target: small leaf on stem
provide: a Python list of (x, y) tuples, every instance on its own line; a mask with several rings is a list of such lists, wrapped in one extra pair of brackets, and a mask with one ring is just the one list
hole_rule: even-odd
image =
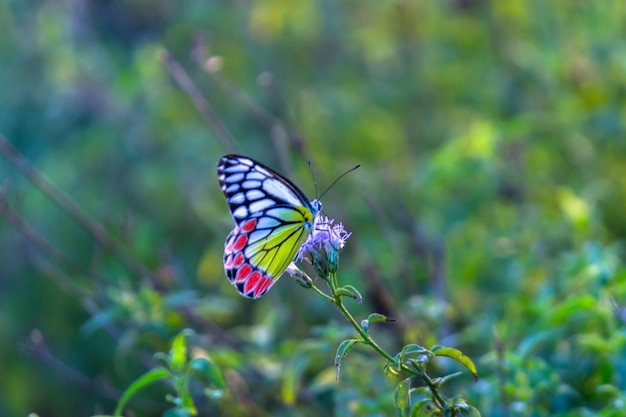
[(350, 285), (345, 285), (347, 286), (340, 287), (335, 289), (334, 294), (337, 297), (342, 297), (346, 296), (352, 298), (354, 298), (360, 304), (362, 301), (362, 297), (358, 290), (352, 286)]
[(432, 351), (436, 356), (441, 356), (448, 357), (455, 360), (467, 368), (473, 375), (475, 380), (478, 380), (477, 370), (473, 362), (470, 358), (466, 356), (459, 350), (454, 348), (446, 347), (434, 347)]
[(364, 343), (364, 341), (360, 339), (348, 339), (341, 342), (337, 350), (335, 359), (336, 375), (337, 381), (339, 377), (339, 373), (342, 362), (349, 351), (355, 344), (360, 343)]
[(410, 394), (411, 378), (406, 378), (397, 385), (394, 391), (394, 406), (398, 417), (409, 417), (410, 413)]
[(368, 321), (370, 325), (376, 323), (382, 322), (395, 321), (395, 319), (393, 319), (389, 318), (382, 314), (378, 313), (370, 313), (367, 320)]

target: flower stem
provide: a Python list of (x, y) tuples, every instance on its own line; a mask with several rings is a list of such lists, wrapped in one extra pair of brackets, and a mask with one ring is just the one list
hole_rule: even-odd
[(432, 393), (436, 404), (442, 411), (445, 405), (445, 402), (438, 392), (437, 389), (432, 380), (425, 371), (420, 370), (415, 364), (413, 364), (416, 369), (417, 373), (422, 379), (428, 387)]
[[(338, 286), (338, 282), (336, 273), (332, 273), (329, 279), (326, 280), (334, 297), (329, 296), (314, 286), (312, 287), (327, 299), (335, 303), (341, 312), (359, 334), (365, 343), (368, 344), (389, 362), (394, 363), (395, 359), (374, 341), (371, 337), (361, 326), (347, 309), (343, 303), (342, 296), (335, 295), (335, 290)], [(429, 376), (425, 372), (418, 369), (413, 369), (402, 362), (400, 366), (402, 370), (416, 376), (420, 377), (426, 384), (433, 395), (436, 404), (442, 412), (446, 403), (439, 394), (435, 385)]]
[(347, 309), (343, 303), (341, 296), (334, 295), (335, 291), (337, 287), (337, 280), (336, 273), (332, 273), (330, 282), (328, 280), (332, 292), (334, 296), (334, 302), (342, 313), (346, 318), (352, 325), (359, 334), (365, 343), (369, 344), (373, 348), (386, 359), (391, 362), (394, 362), (394, 358), (375, 342), (363, 329), (352, 315)]
[(327, 300), (331, 302), (335, 303), (335, 299), (332, 297), (323, 292), (323, 291), (313, 284), (312, 284), (311, 288), (317, 293)]

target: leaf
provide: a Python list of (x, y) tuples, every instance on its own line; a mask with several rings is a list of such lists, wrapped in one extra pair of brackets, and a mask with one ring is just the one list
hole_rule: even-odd
[(212, 361), (206, 357), (196, 357), (189, 362), (188, 369), (189, 374), (193, 372), (195, 375), (199, 376), (201, 381), (210, 383), (213, 388), (222, 389), (226, 388), (226, 380), (220, 368)]
[(426, 398), (416, 402), (412, 407), (410, 417), (423, 417), (440, 416), (439, 409), (433, 401), (429, 398)]
[(457, 349), (449, 347), (436, 347), (432, 350), (435, 356), (442, 357), (440, 356), (448, 357), (455, 360), (466, 367), (473, 375), (475, 380), (478, 380), (477, 370), (472, 360)]
[(525, 338), (519, 345), (517, 349), (518, 353), (522, 358), (526, 358), (532, 355), (534, 350), (540, 347), (544, 344), (552, 343), (555, 340), (559, 340), (562, 336), (562, 331), (557, 328), (552, 327), (548, 330), (536, 332)]
[(481, 417), (481, 415), (479, 411), (474, 407), (469, 405), (465, 408), (459, 409), (459, 413), (457, 415), (460, 417)]
[(431, 353), (429, 350), (423, 347), (416, 344), (407, 344), (409, 345), (405, 345), (401, 351), (401, 356), (405, 356), (416, 353), (421, 354), (426, 352)]
[(364, 343), (364, 341), (360, 339), (348, 339), (343, 341), (342, 341), (338, 347), (336, 354), (335, 360), (336, 374), (336, 379), (339, 380), (339, 373), (341, 365), (344, 359), (349, 351), (355, 344), (360, 343)]
[(196, 415), (191, 413), (191, 411), (185, 408), (174, 408), (167, 410), (163, 413), (163, 417), (188, 417), (194, 415)]
[(308, 364), (310, 359), (310, 354), (308, 353), (302, 353), (293, 357), (288, 363), (283, 373), (282, 394), (283, 401), (287, 404), (290, 405), (294, 404), (296, 400), (301, 376)]
[(390, 362), (387, 362), (384, 367), (382, 372), (386, 375), (391, 376), (391, 375), (395, 376), (399, 375), (400, 371), (399, 370), (395, 364)]
[(89, 336), (96, 331), (110, 324), (116, 320), (121, 314), (121, 309), (116, 307), (100, 311), (96, 313), (88, 320), (82, 325), (80, 329), (81, 333), (85, 336)]
[(181, 405), (179, 408), (187, 411), (191, 415), (197, 415), (197, 409), (193, 401), (193, 398), (189, 389), (189, 381), (187, 377), (183, 378), (178, 378), (180, 382), (180, 386), (178, 387), (178, 391), (179, 397), (181, 401)]
[(408, 364), (407, 357), (411, 355), (417, 355), (417, 359), (410, 359), (410, 361), (421, 368), (427, 363), (429, 358), (432, 356), (432, 352), (423, 347), (416, 344), (408, 344), (403, 347), (401, 351), (395, 357), (395, 366), (397, 369), (401, 369), (402, 364)]
[(462, 372), (457, 372), (438, 378), (438, 386), (440, 386), (442, 385), (449, 380), (458, 376), (462, 375)]
[(190, 329), (184, 329), (176, 336), (172, 342), (171, 348), (168, 357), (168, 361), (171, 367), (175, 373), (180, 374), (183, 370), (186, 364), (187, 360), (187, 354), (186, 337), (192, 335), (193, 331)]
[(156, 381), (170, 378), (172, 375), (170, 371), (162, 367), (157, 367), (145, 373), (131, 384), (123, 393), (115, 409), (114, 414), (116, 416), (120, 416), (123, 409), (129, 399), (136, 394), (139, 390)]
[(382, 314), (378, 313), (370, 313), (367, 320), (370, 325), (376, 323), (383, 322), (394, 321), (394, 319), (391, 319)]
[(334, 295), (337, 296), (341, 297), (346, 296), (352, 298), (354, 298), (360, 304), (362, 301), (362, 297), (358, 290), (354, 287), (350, 285), (345, 285), (347, 286), (340, 287), (336, 289), (335, 288)]
[(385, 315), (378, 313), (370, 313), (367, 319), (361, 321), (361, 326), (368, 335), (369, 333), (369, 327), (372, 323), (373, 324), (381, 322), (394, 321), (394, 319), (390, 319), (385, 316)]
[(397, 385), (394, 391), (394, 406), (398, 417), (409, 417), (410, 413), (410, 394), (411, 378), (406, 378)]

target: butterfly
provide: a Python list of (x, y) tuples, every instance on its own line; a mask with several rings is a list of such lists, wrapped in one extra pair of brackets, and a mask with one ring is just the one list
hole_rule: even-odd
[(226, 239), (224, 253), (224, 266), (227, 277), (241, 295), (255, 299), (265, 294), (275, 283), (295, 257), (298, 251), (313, 229), (316, 217), (323, 207), (318, 200), (309, 201), (302, 191), (289, 180), (266, 166), (248, 157), (230, 154), (221, 158), (217, 166), (218, 180), (236, 225)]

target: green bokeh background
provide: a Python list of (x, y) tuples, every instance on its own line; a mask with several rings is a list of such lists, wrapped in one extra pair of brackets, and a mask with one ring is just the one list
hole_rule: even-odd
[[(405, 343), (442, 344), (459, 348), (477, 363), (481, 379), (475, 384), (467, 372), (446, 387), (446, 395), (461, 394), (485, 416), (626, 416), (626, 340), (621, 303), (626, 300), (623, 241), (626, 230), (626, 42), (626, 6), (619, 1), (495, 0), (414, 1), (384, 0), (373, 2), (315, 0), (204, 1), (24, 1), (0, 1), (0, 131), (47, 179), (117, 238), (124, 253), (153, 272), (150, 280), (131, 271), (3, 158), (0, 162), (3, 204), (73, 265), (41, 250), (15, 223), (0, 219), (0, 415), (66, 416), (111, 413), (120, 392), (151, 365), (150, 354), (167, 349), (170, 339), (184, 327), (191, 327), (200, 335), (198, 343), (225, 369), (230, 388), (223, 399), (204, 399), (201, 415), (344, 416), (392, 415), (393, 378), (382, 376), (382, 360), (362, 349), (346, 360), (339, 383), (334, 382), (334, 351), (341, 338), (353, 334), (330, 304), (285, 277), (260, 301), (239, 298), (225, 277), (221, 263), (223, 241), (233, 225), (217, 183), (215, 168), (221, 155), (235, 151), (253, 157), (291, 178), (313, 199), (315, 192), (307, 164), (310, 159), (320, 190), (358, 162), (362, 168), (344, 178), (323, 197), (325, 212), (354, 232), (341, 259), (339, 279), (360, 289), (365, 301), (349, 305), (360, 318), (375, 310), (398, 318), (396, 324), (381, 326), (376, 336), (394, 353)], [(156, 387), (132, 406), (137, 416), (158, 415), (169, 407), (163, 399), (168, 387)], [(177, 62), (228, 134), (223, 132), (175, 81), (179, 75), (167, 62)], [(443, 360), (432, 373), (460, 370)]]

